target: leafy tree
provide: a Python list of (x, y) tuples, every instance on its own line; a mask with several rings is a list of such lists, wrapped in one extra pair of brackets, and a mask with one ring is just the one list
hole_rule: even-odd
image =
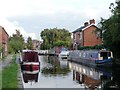
[(0, 44), (0, 52), (2, 52), (2, 44)]
[(100, 23), (101, 23), (102, 27), (103, 31), (104, 29), (103, 38), (103, 42), (105, 46), (114, 52), (114, 56), (118, 58), (120, 58), (120, 52), (118, 48), (120, 48), (120, 1), (117, 1), (116, 4), (115, 8), (113, 3), (111, 3), (109, 8), (111, 9), (112, 14), (110, 18), (108, 19), (102, 19)]
[(43, 47), (43, 49), (49, 49), (55, 46), (59, 46), (70, 47), (71, 45), (71, 34), (68, 30), (64, 29), (52, 28), (54, 29), (45, 29), (41, 32), (41, 36), (43, 40), (43, 43), (41, 47)]
[(15, 52), (15, 53), (19, 51), (20, 49), (20, 52), (23, 48), (24, 50), (24, 39), (22, 35), (20, 34), (19, 30), (16, 30), (16, 34), (14, 34), (9, 38), (8, 47), (10, 54), (11, 52)]
[(31, 37), (28, 37), (27, 42), (27, 49), (31, 49), (29, 50), (33, 49), (33, 46)]

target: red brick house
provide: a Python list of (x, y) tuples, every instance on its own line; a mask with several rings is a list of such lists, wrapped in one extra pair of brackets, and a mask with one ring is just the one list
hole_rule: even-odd
[(95, 31), (97, 28), (97, 26), (95, 26), (95, 20), (93, 19), (88, 22), (90, 23), (86, 22), (84, 24), (84, 26), (82, 26), (71, 33), (73, 33), (73, 47), (76, 48), (78, 46), (93, 46), (98, 45), (102, 43), (102, 39), (100, 37), (100, 33), (95, 33)]
[(8, 34), (2, 26), (0, 26), (0, 44), (2, 48), (2, 52), (0, 52), (1, 58), (2, 56), (3, 55), (7, 55), (8, 51), (8, 41), (9, 35)]

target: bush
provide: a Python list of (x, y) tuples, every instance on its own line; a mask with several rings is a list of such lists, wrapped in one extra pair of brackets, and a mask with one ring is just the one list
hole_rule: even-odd
[(94, 46), (80, 46), (79, 45), (78, 50), (84, 50), (97, 49), (98, 50), (106, 48), (103, 46), (105, 45), (98, 45)]

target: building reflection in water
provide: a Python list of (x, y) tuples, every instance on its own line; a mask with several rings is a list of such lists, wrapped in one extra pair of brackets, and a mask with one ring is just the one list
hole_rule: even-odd
[(38, 82), (39, 70), (35, 71), (27, 71), (23, 70), (22, 73), (24, 83), (33, 82)]
[(79, 83), (80, 84), (84, 84), (85, 88), (88, 88), (92, 90), (96, 89), (101, 90), (103, 88), (104, 84), (108, 82), (108, 81), (112, 79), (112, 74), (111, 70), (107, 70), (109, 69), (105, 70), (104, 68), (95, 68), (97, 69), (94, 68), (82, 65), (72, 62), (69, 62), (69, 67), (73, 72), (73, 80)]
[(43, 67), (41, 71), (43, 71), (41, 73), (45, 75), (50, 75), (54, 76), (59, 75), (67, 75), (70, 71), (67, 60), (58, 59), (60, 58), (56, 56), (48, 56), (48, 60), (47, 58), (46, 61), (47, 65), (44, 67)]

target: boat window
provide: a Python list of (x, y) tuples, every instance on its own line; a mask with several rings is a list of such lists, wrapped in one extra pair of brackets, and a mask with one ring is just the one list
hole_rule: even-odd
[(81, 53), (81, 57), (83, 58), (83, 53)]
[(86, 53), (86, 58), (88, 58), (88, 53)]
[(81, 57), (81, 53), (79, 53), (80, 58)]
[(83, 57), (87, 56), (86, 55), (86, 53), (83, 53)]
[(94, 58), (98, 58), (98, 53), (92, 53), (92, 57)]
[(84, 75), (86, 71), (84, 68), (83, 71)]
[(85, 54), (87, 55), (86, 58), (91, 58), (91, 54), (89, 53)]
[(108, 59), (108, 52), (102, 52), (101, 51), (100, 56), (104, 58), (102, 59)]
[(111, 55), (111, 52), (108, 52), (108, 57), (112, 56)]
[(90, 73), (91, 77), (93, 74), (93, 72), (91, 70)]
[(107, 52), (101, 52), (100, 55), (101, 57), (106, 56), (107, 56)]

